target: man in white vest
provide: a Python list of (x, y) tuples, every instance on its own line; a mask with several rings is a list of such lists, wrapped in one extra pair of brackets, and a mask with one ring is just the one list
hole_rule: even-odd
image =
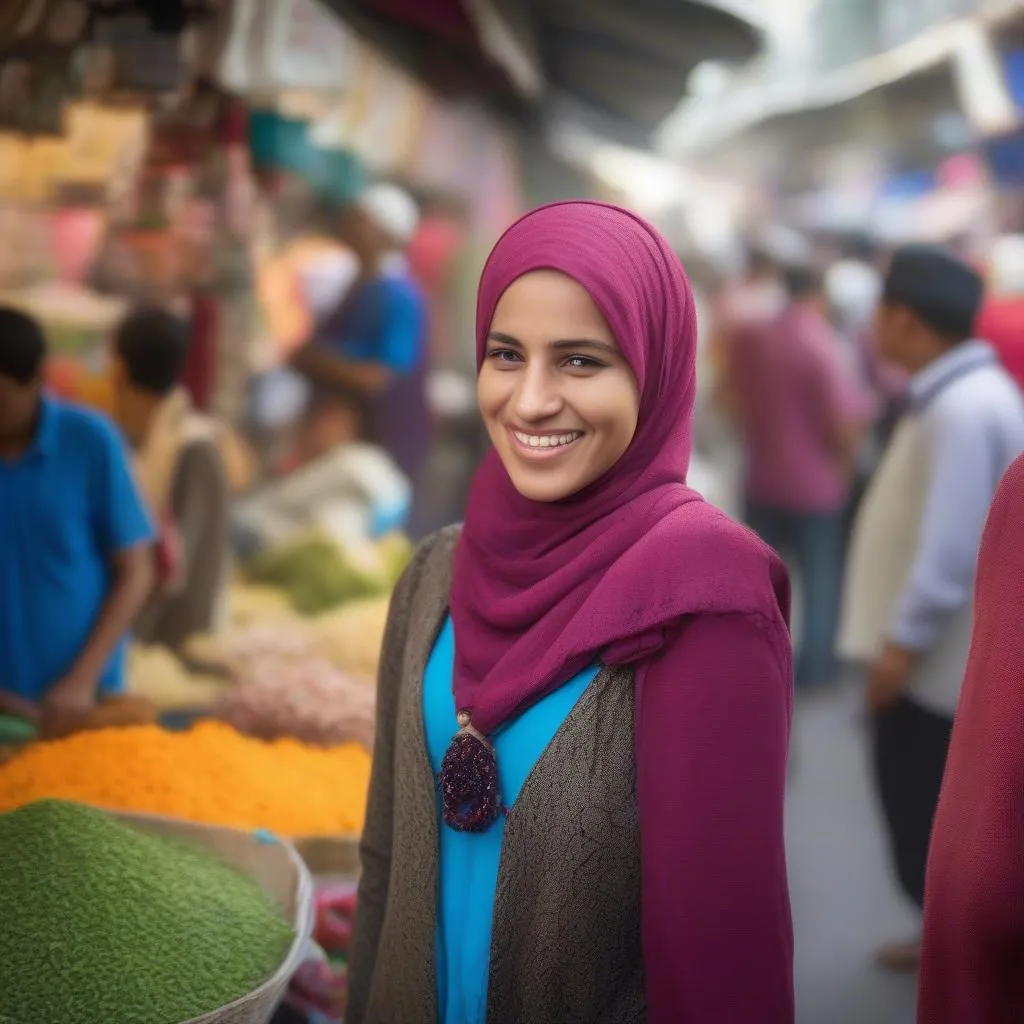
[[(872, 722), (874, 769), (898, 880), (910, 899), (922, 906), (928, 845), (971, 635), (972, 601), (978, 549), (987, 511), (1004, 470), (1024, 448), (1024, 399), (988, 344), (971, 337), (984, 289), (976, 271), (937, 246), (911, 245), (894, 253), (874, 325), (881, 356), (909, 371), (908, 405), (858, 513), (849, 555), (839, 645), (842, 655), (867, 667), (867, 708)], [(878, 963), (891, 969), (913, 970), (919, 957), (917, 941), (879, 949)]]

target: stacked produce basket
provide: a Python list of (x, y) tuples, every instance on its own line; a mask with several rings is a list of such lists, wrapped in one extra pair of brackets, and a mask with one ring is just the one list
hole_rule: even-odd
[[(5, 1024), (92, 1020), (102, 1002), (104, 1018), (118, 1024), (143, 1018), (166, 1024), (267, 1024), (307, 954), (315, 922), (313, 887), (308, 870), (292, 845), (266, 836), (145, 815), (126, 814), (48, 800), (0, 816), (0, 843), (6, 851), (10, 888), (0, 895), (5, 927), (13, 927), (0, 944), (16, 960), (21, 948), (40, 971), (35, 977), (21, 965), (6, 963), (9, 976), (0, 994), (0, 1023)], [(71, 896), (87, 878), (108, 887), (113, 879), (128, 902), (113, 922), (107, 900), (87, 899), (71, 911)], [(188, 932), (171, 951), (162, 947), (169, 940), (163, 928), (181, 920)], [(197, 971), (209, 956), (225, 970), (213, 970), (214, 986), (205, 988)], [(184, 915), (173, 905), (181, 897), (189, 902)], [(201, 1012), (201, 1016), (178, 1017), (187, 1007)], [(206, 953), (188, 951), (204, 943), (214, 945)], [(52, 894), (39, 881), (46, 876), (54, 881)], [(175, 980), (174, 970), (189, 970), (189, 977)], [(57, 904), (65, 907), (67, 921), (54, 911)], [(55, 937), (63, 926), (71, 928), (65, 939)], [(55, 830), (63, 839), (55, 845), (49, 838)], [(232, 1001), (216, 1007), (217, 994)]]
[(273, 842), (236, 830), (193, 824), (154, 816), (115, 814), (117, 818), (134, 827), (168, 839), (188, 841), (207, 850), (242, 874), (255, 880), (292, 924), (295, 939), (275, 973), (255, 990), (231, 1004), (191, 1021), (186, 1024), (267, 1024), (303, 958), (313, 927), (313, 888), (309, 871), (292, 844), (278, 840)]

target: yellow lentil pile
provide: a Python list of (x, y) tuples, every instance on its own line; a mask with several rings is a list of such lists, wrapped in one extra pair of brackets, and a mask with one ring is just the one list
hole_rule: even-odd
[(0, 767), (0, 813), (46, 798), (76, 801), (110, 809), (163, 815), (200, 823), (247, 829), (267, 829), (285, 837), (356, 835), (362, 832), (371, 756), (358, 744), (328, 749), (314, 748), (293, 740), (263, 741), (243, 736), (225, 724), (205, 721), (180, 734), (149, 725), (81, 733), (62, 740), (32, 745)]

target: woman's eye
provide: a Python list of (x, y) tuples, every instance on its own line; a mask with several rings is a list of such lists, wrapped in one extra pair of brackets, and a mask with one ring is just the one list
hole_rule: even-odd
[(518, 353), (512, 350), (506, 349), (493, 349), (488, 352), (488, 358), (499, 363), (512, 363), (520, 361), (520, 357)]
[(601, 364), (594, 360), (587, 357), (579, 356), (573, 356), (566, 359), (566, 364), (570, 369), (579, 370), (591, 370), (600, 368)]

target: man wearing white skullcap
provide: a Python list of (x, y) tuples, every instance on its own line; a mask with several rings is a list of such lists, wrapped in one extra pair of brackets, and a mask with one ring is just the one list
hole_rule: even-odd
[(382, 237), (379, 245), (389, 245), (393, 251), (403, 251), (412, 239), (419, 224), (420, 214), (417, 204), (404, 190), (390, 184), (378, 184), (367, 189), (356, 201), (355, 207)]
[(360, 276), (338, 307), (321, 321), (315, 339), (295, 357), (294, 365), (312, 381), (318, 394), (317, 406), (340, 402), (358, 411), (363, 436), (381, 445), (412, 480), (416, 479), (429, 445), (429, 417), (426, 398), (426, 357), (427, 313), (425, 298), (408, 273), (403, 253), (419, 226), (419, 210), (413, 198), (396, 186), (378, 183), (365, 190), (345, 212), (342, 234), (360, 259)]

